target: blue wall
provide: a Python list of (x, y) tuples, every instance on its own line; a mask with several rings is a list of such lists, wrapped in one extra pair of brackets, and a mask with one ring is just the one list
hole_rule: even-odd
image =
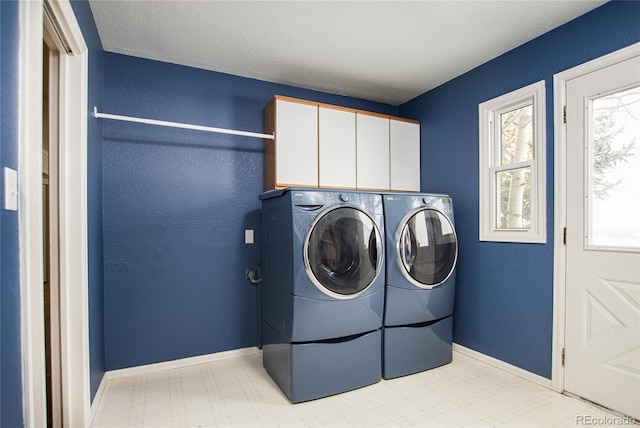
[[(612, 2), (415, 99), (399, 108), (370, 102), (119, 55), (102, 53), (86, 2), (72, 3), (89, 48), (89, 109), (95, 104), (101, 111), (257, 131), (263, 129), (262, 109), (275, 93), (419, 119), (422, 123), (422, 190), (448, 192), (454, 196), (460, 247), (454, 340), (463, 345), (549, 378), (551, 365), (553, 161), (552, 74), (639, 41), (640, 2)], [(91, 390), (93, 397), (105, 370), (113, 369), (257, 345), (257, 291), (244, 278), (244, 267), (260, 265), (259, 242), (250, 247), (242, 243), (244, 228), (253, 228), (259, 238), (259, 204), (256, 196), (262, 191), (262, 144), (259, 140), (100, 121), (90, 117), (88, 127), (89, 298), (90, 324)], [(547, 81), (548, 243), (544, 245), (478, 243), (477, 146), (477, 104), (543, 78)], [(23, 426), (22, 403), (19, 282), (18, 213), (1, 210), (0, 223), (0, 427)], [(18, 167), (19, 2), (0, 0), (0, 167)], [(457, 164), (453, 172), (447, 159)]]
[[(4, 211), (4, 200), (2, 197), (0, 215), (0, 234), (1, 238), (0, 251), (0, 427), (18, 427), (23, 425), (22, 404), (20, 316), (20, 289), (19, 266), (18, 211)], [(18, 170), (18, 117), (19, 59), (19, 26), (20, 6), (18, 2), (10, 1), (0, 1), (0, 185), (0, 189), (4, 189), (4, 166)]]
[[(258, 345), (258, 291), (245, 278), (245, 268), (259, 266), (261, 262), (260, 243), (249, 245), (243, 243), (245, 229), (254, 229), (259, 238), (260, 217), (258, 196), (263, 190), (263, 140), (103, 120), (103, 127), (103, 189), (105, 296), (105, 334), (106, 368), (110, 370)], [(148, 60), (106, 53), (104, 101), (98, 110), (109, 113), (259, 132), (263, 131), (263, 109), (275, 93), (396, 115), (397, 107)]]
[(104, 271), (103, 267), (102, 208), (102, 145), (101, 126), (92, 118), (93, 106), (102, 104), (104, 73), (103, 53), (102, 46), (89, 5), (86, 0), (70, 2), (88, 48), (88, 113), (89, 117), (87, 127), (88, 136), (87, 159), (87, 170), (88, 262), (89, 336), (91, 399), (95, 396), (105, 371), (104, 351), (104, 288), (103, 281)]
[[(454, 201), (460, 248), (454, 323), (454, 342), (548, 378), (551, 374), (553, 263), (553, 75), (564, 70), (640, 41), (640, 2), (611, 2), (428, 92), (401, 106), (401, 115), (421, 120), (422, 160), (422, 190), (451, 193)], [(478, 104), (542, 79), (546, 80), (547, 129), (547, 245), (478, 242)]]

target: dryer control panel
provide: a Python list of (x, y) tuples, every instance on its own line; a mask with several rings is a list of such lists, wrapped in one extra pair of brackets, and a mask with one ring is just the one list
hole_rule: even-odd
[(420, 201), (422, 206), (436, 209), (444, 213), (449, 216), (453, 213), (452, 202), (451, 198), (438, 195), (439, 196), (432, 196), (423, 196)]
[(303, 190), (305, 191), (292, 190), (291, 193), (292, 206), (302, 208), (308, 210), (309, 207), (324, 208), (334, 205), (342, 205), (346, 204), (355, 206), (370, 214), (382, 214), (383, 211), (382, 198), (380, 194), (355, 192), (341, 190), (327, 191)]

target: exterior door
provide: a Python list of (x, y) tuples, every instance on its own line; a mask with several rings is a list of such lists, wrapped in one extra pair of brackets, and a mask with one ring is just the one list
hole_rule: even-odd
[(567, 106), (567, 190), (565, 363), (564, 382), (565, 390), (640, 420), (640, 101), (640, 57), (635, 57), (566, 82)]
[(444, 214), (437, 210), (431, 209), (420, 209), (409, 214), (401, 224), (404, 224), (400, 234), (398, 252), (400, 263), (403, 268), (402, 272), (411, 283), (421, 288), (430, 289), (446, 281), (451, 275), (455, 267), (457, 259), (457, 240), (453, 224)]
[(308, 275), (321, 292), (337, 298), (353, 298), (360, 294), (370, 286), (378, 276), (382, 266), (383, 249), (381, 235), (373, 219), (365, 213), (357, 209), (349, 207), (332, 208), (320, 215), (311, 230), (305, 246), (305, 261)]

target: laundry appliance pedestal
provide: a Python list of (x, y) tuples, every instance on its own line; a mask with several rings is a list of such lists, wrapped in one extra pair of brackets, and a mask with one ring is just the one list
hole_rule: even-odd
[(431, 324), (410, 326), (384, 327), (383, 365), (384, 369), (382, 376), (386, 379), (391, 379), (427, 370), (452, 362), (452, 316)]
[(263, 366), (292, 403), (297, 403), (329, 396), (377, 383), (381, 378), (381, 329), (354, 337), (331, 341), (300, 343), (290, 343), (281, 336), (267, 324), (263, 324)]

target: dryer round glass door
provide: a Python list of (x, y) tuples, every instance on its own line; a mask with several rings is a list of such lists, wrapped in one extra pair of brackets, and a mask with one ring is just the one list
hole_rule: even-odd
[(366, 213), (356, 208), (342, 206), (337, 208), (330, 208), (319, 215), (313, 224), (305, 242), (305, 264), (309, 277), (320, 291), (332, 297), (343, 299), (356, 297), (369, 287), (377, 277), (381, 269), (383, 253), (381, 234), (374, 220)]
[(432, 209), (421, 209), (411, 213), (406, 217), (398, 239), (398, 252), (399, 260), (403, 268), (402, 272), (411, 283), (421, 288), (432, 288), (446, 281), (452, 275), (457, 259), (457, 239), (454, 227), (449, 218), (439, 211)]

